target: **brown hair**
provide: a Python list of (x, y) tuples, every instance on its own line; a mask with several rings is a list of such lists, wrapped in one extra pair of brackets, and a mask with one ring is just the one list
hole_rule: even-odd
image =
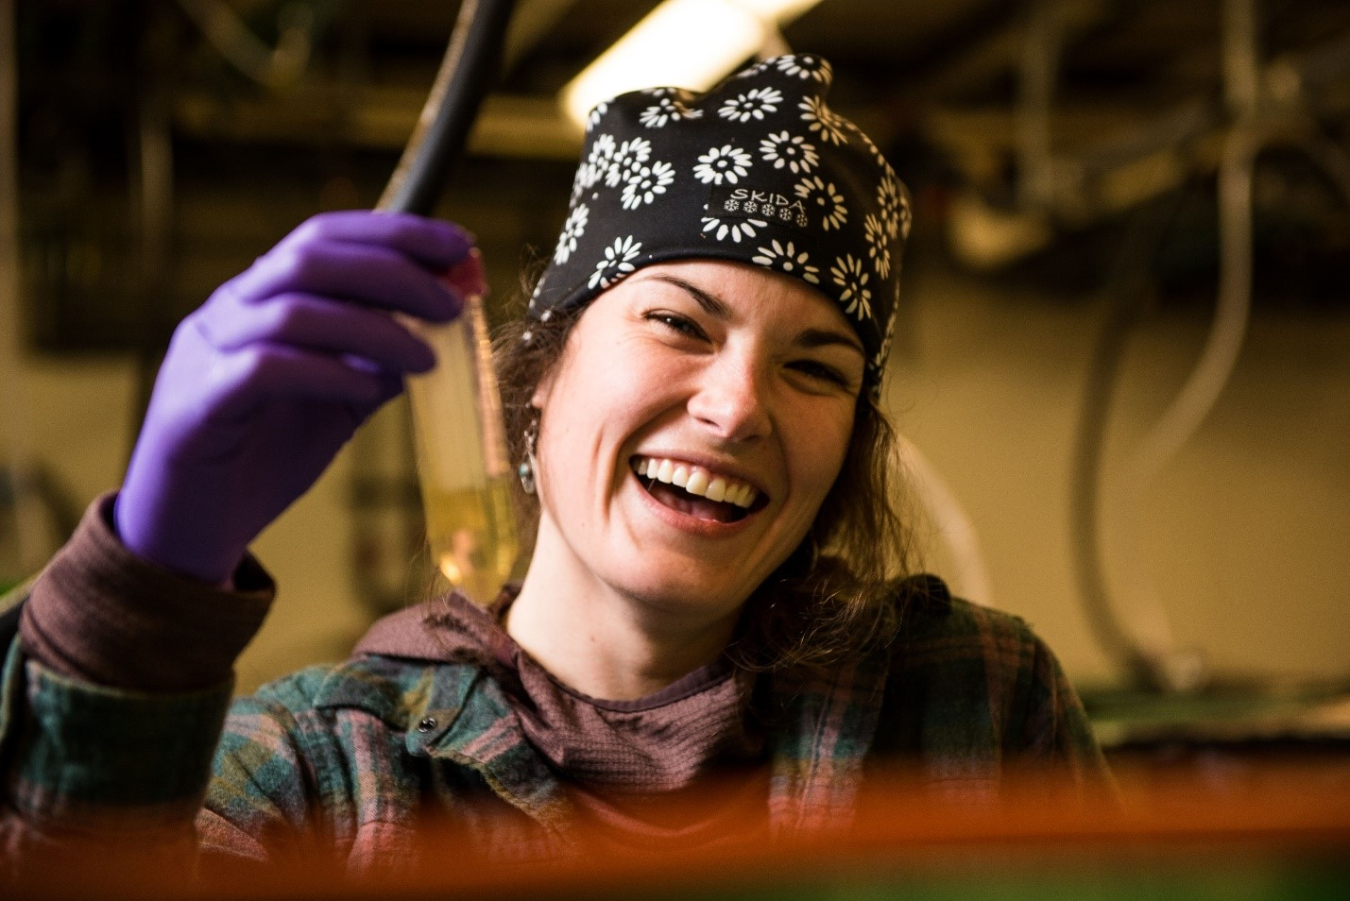
[[(894, 475), (895, 434), (888, 417), (865, 386), (857, 402), (851, 441), (841, 470), (804, 541), (746, 602), (739, 638), (730, 650), (738, 665), (755, 670), (773, 670), (795, 665), (827, 666), (890, 637), (896, 628), (895, 579), (911, 575), (911, 532), (897, 509)], [(518, 317), (497, 330), (494, 349), (501, 389), (509, 452), (514, 461), (525, 457), (525, 436), (539, 413), (531, 404), (537, 385), (561, 358), (570, 332), (584, 311), (585, 306), (553, 311), (546, 322)], [(537, 500), (516, 486), (515, 497), (526, 536), (522, 546), (530, 548), (539, 514)]]

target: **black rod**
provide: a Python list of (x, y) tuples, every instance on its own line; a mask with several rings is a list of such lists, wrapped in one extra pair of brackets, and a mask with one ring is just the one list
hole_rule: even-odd
[(438, 74), (408, 144), (378, 203), (377, 209), (426, 215), (432, 212), (448, 181), (451, 171), (461, 157), (480, 107), (496, 75), (497, 67), (515, 0), (464, 0)]

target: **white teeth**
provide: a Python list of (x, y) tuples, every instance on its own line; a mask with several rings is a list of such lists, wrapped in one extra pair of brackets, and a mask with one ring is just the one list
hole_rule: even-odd
[(716, 502), (720, 502), (724, 500), (726, 494), (727, 484), (725, 479), (719, 476), (712, 479), (708, 486), (705, 495), (708, 499)]
[(643, 458), (639, 459), (634, 468), (638, 475), (683, 488), (690, 494), (705, 497), (712, 501), (728, 503), (743, 508), (749, 508), (757, 498), (758, 492), (752, 485), (720, 476), (715, 476), (700, 468), (662, 458)]
[(747, 484), (736, 487), (735, 494), (729, 494), (724, 500), (737, 506), (743, 508), (749, 508), (755, 499), (756, 494), (755, 489)]

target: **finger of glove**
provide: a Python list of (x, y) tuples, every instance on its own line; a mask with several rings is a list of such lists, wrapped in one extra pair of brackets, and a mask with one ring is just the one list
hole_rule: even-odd
[(203, 309), (198, 316), (198, 324), (207, 340), (219, 350), (236, 351), (256, 342), (355, 356), (368, 359), (380, 367), (396, 371), (424, 372), (434, 366), (436, 359), (430, 347), (387, 313), (314, 295), (288, 293), (257, 303), (222, 303)]
[(354, 210), (318, 214), (308, 219), (283, 240), (279, 247), (294, 243), (335, 242), (381, 246), (400, 252), (432, 270), (442, 270), (462, 260), (473, 246), (473, 237), (461, 227), (451, 222), (404, 213)]
[(225, 418), (244, 417), (254, 412), (262, 402), (281, 400), (337, 404), (363, 415), (388, 399), (391, 381), (398, 377), (370, 365), (359, 365), (332, 355), (280, 345), (250, 344), (242, 350), (225, 356), (217, 362), (214, 380), (220, 389), (214, 405), (216, 415)]
[(249, 269), (226, 284), (217, 293), (244, 303), (254, 303), (287, 293), (319, 295), (406, 314), (436, 322), (449, 321), (457, 315), (463, 304), (455, 290), (443, 284), (427, 270), (400, 253), (386, 248), (333, 242), (318, 242), (302, 245), (278, 246), (262, 257)]

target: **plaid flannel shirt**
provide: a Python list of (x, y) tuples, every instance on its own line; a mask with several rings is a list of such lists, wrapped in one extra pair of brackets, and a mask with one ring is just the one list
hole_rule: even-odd
[[(98, 687), (62, 677), (28, 659), (16, 639), (8, 650), (0, 693), (0, 742), (4, 796), (0, 819), (0, 847), (11, 870), (71, 836), (116, 836), (161, 849), (167, 862), (190, 869), (202, 854), (276, 859), (323, 844), (353, 871), (366, 870), (412, 846), (417, 823), (426, 814), (455, 819), (477, 851), (506, 860), (565, 851), (574, 844), (566, 789), (527, 741), (498, 683), (477, 666), (372, 654), (298, 672), (230, 704), (230, 685), (192, 694), (151, 694)], [(895, 761), (912, 777), (941, 789), (992, 797), (1008, 767), (1024, 762), (1051, 765), (1086, 786), (1110, 781), (1079, 701), (1046, 646), (1016, 617), (950, 598), (939, 579), (926, 578), (906, 608), (901, 629), (888, 650), (835, 670), (830, 678), (775, 678), (770, 693), (783, 713), (771, 733), (768, 817), (774, 835), (844, 824), (874, 767)]]

